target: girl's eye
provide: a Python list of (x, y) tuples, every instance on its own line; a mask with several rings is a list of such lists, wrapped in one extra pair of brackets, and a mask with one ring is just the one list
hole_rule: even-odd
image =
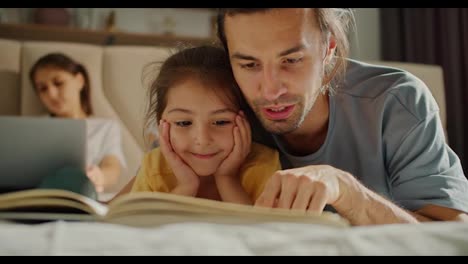
[(59, 87), (63, 85), (63, 82), (61, 81), (55, 81), (54, 84), (55, 86)]
[(232, 123), (231, 121), (225, 120), (218, 120), (212, 123), (215, 125), (218, 126), (224, 126)]
[(193, 123), (190, 121), (178, 121), (174, 122), (175, 125), (181, 127), (187, 127), (191, 125)]

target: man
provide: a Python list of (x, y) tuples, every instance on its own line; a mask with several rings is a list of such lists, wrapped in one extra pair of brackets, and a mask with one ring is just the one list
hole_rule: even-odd
[(345, 59), (348, 52), (347, 23), (352, 21), (352, 14), (347, 9), (220, 9), (218, 16), (218, 35), (229, 55), (235, 77), (247, 101), (263, 127), (272, 134), (275, 143), (282, 154), (284, 170), (276, 172), (266, 185), (255, 205), (261, 206), (287, 208), (322, 212), (327, 204), (355, 225), (394, 223), (413, 223), (432, 220), (466, 220), (468, 208), (468, 183), (456, 154), (446, 145), (436, 103), (426, 86), (411, 74), (400, 70), (372, 65)]

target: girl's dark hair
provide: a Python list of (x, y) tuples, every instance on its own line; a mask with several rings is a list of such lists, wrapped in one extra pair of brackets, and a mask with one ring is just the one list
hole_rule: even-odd
[[(337, 46), (332, 62), (325, 68), (326, 78), (323, 83), (327, 84), (332, 80), (335, 75), (344, 76), (346, 65), (346, 59), (349, 54), (349, 44), (348, 33), (351, 27), (354, 31), (355, 25), (354, 15), (352, 10), (348, 8), (314, 8), (313, 10), (319, 27), (322, 33), (322, 42), (326, 43), (329, 34), (333, 35), (336, 40)], [(226, 16), (234, 16), (240, 14), (265, 13), (271, 10), (273, 8), (219, 8), (217, 16), (217, 35), (219, 40), (227, 52), (228, 50), (227, 41), (225, 33), (225, 20)]]
[(246, 104), (235, 81), (230, 65), (229, 59), (227, 54), (221, 47), (217, 47), (210, 45), (204, 45), (195, 47), (183, 47), (177, 52), (166, 59), (159, 68), (154, 70), (151, 67), (148, 72), (148, 66), (160, 65), (160, 62), (152, 63), (145, 68), (145, 75), (152, 76), (159, 70), (159, 72), (154, 80), (150, 81), (148, 92), (148, 103), (146, 112), (144, 129), (146, 130), (150, 125), (159, 124), (163, 112), (167, 105), (167, 96), (170, 88), (180, 82), (190, 78), (196, 78), (202, 82), (208, 84), (206, 87), (212, 89), (218, 95), (221, 100), (226, 100), (234, 106), (240, 109), (244, 109)]
[(34, 78), (37, 71), (42, 68), (48, 67), (52, 67), (60, 69), (75, 75), (79, 73), (83, 74), (84, 80), (84, 84), (83, 88), (80, 93), (80, 100), (83, 110), (88, 116), (93, 114), (93, 111), (91, 103), (90, 86), (90, 81), (88, 73), (85, 67), (81, 64), (75, 61), (69, 57), (61, 53), (49, 53), (38, 60), (32, 67), (29, 73), (29, 77), (33, 87), (36, 92), (38, 90), (35, 86)]

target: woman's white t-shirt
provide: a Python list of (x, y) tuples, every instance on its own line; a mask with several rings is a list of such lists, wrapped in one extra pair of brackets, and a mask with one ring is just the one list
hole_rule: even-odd
[(87, 165), (98, 165), (106, 155), (115, 155), (120, 162), (122, 167), (126, 169), (126, 163), (122, 148), (121, 137), (121, 131), (119, 123), (115, 120), (102, 118), (96, 118), (86, 118), (87, 132)]

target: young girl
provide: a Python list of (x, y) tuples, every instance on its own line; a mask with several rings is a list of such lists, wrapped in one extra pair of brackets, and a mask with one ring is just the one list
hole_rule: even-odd
[(250, 127), (241, 109), (243, 102), (239, 90), (236, 86), (226, 53), (220, 48), (209, 46), (202, 46), (183, 50), (169, 57), (160, 68), (159, 74), (152, 84), (149, 91), (149, 106), (146, 119), (147, 124), (158, 124), (160, 146), (146, 154), (132, 188), (132, 192), (144, 191), (163, 192), (251, 205), (260, 194), (267, 179), (280, 168), (278, 153), (274, 150), (256, 143), (251, 143), (251, 134)]
[(88, 167), (86, 173), (95, 186), (97, 192), (103, 192), (108, 188), (118, 181), (122, 167), (125, 167), (125, 161), (121, 145), (120, 128), (118, 123), (112, 120), (99, 118), (92, 118), (93, 112), (91, 104), (90, 92), (90, 83), (88, 74), (86, 70), (83, 66), (64, 54), (58, 53), (51, 53), (40, 58), (32, 67), (30, 71), (30, 81), (40, 100), (53, 117), (66, 118), (85, 119), (87, 124), (87, 161)]

